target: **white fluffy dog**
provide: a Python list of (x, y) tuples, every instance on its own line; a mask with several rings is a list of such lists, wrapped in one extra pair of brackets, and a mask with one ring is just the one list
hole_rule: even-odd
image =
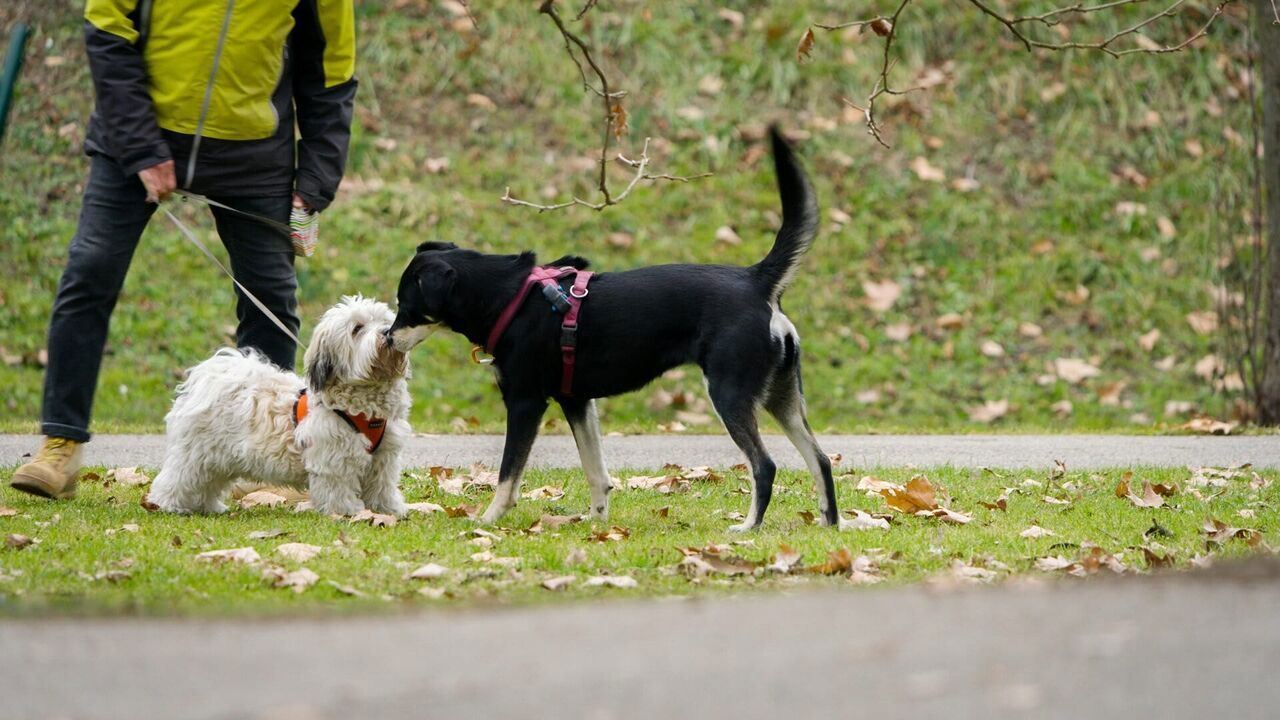
[(167, 444), (165, 461), (149, 492), (149, 500), (165, 511), (211, 513), (225, 511), (223, 499), (236, 479), (309, 489), (314, 509), (327, 514), (352, 515), (366, 509), (403, 516), (407, 508), (398, 485), (401, 470), (400, 453), (411, 431), (406, 419), (411, 402), (406, 382), (409, 372), (407, 357), (390, 346), (383, 334), (394, 318), (386, 303), (350, 296), (326, 312), (315, 329), (305, 356), (306, 380), (271, 364), (255, 352), (223, 349), (189, 371), (166, 418)]

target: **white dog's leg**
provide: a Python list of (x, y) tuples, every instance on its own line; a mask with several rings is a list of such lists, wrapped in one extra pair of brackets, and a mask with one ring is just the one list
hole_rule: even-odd
[(353, 516), (365, 509), (359, 493), (359, 482), (346, 475), (323, 471), (309, 471), (309, 484), (311, 500), (315, 509), (323, 514), (335, 514), (345, 516)]
[(583, 403), (562, 403), (578, 449), (585, 476), (589, 484), (591, 497), (590, 518), (595, 521), (606, 521), (608, 515), (609, 493), (612, 489), (601, 446), (601, 436), (598, 416), (594, 399)]
[(387, 438), (375, 453), (368, 473), (361, 480), (361, 496), (366, 507), (376, 512), (391, 514), (402, 518), (407, 512), (407, 508), (401, 491), (398, 484), (401, 472), (400, 449), (398, 442), (389, 442), (392, 438)]
[(148, 500), (164, 511), (178, 513), (222, 513), (226, 508), (222, 500), (233, 479), (220, 477), (192, 461), (189, 455), (177, 449), (171, 448), (160, 471), (148, 491)]

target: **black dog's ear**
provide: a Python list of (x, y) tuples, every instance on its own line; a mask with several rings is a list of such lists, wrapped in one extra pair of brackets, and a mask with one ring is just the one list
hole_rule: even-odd
[(458, 245), (448, 242), (428, 241), (422, 243), (416, 248), (416, 252), (420, 253), (430, 251), (440, 251), (458, 249)]
[(437, 314), (445, 307), (447, 298), (451, 292), (456, 281), (457, 273), (455, 269), (447, 263), (439, 260), (434, 260), (425, 263), (420, 267), (416, 275), (416, 281), (420, 292), (430, 313)]
[(547, 263), (549, 267), (572, 267), (579, 270), (586, 270), (590, 265), (590, 261), (580, 256), (572, 255), (567, 255)]

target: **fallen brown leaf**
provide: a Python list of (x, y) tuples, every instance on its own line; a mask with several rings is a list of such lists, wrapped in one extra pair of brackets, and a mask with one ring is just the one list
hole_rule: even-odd
[(545, 589), (553, 591), (557, 591), (565, 589), (576, 580), (576, 576), (567, 575), (549, 578), (543, 581), (540, 585)]
[(875, 312), (883, 313), (892, 308), (901, 295), (902, 289), (898, 283), (890, 279), (879, 281), (869, 280), (863, 281), (862, 286), (866, 297), (865, 301), (867, 306)]
[(880, 489), (879, 493), (890, 507), (909, 514), (914, 514), (920, 511), (930, 511), (938, 508), (936, 497), (936, 489), (924, 475), (916, 475), (908, 482), (905, 488), (892, 487)]
[(1233, 539), (1240, 539), (1253, 548), (1262, 542), (1262, 533), (1252, 529), (1230, 527), (1216, 518), (1208, 521), (1201, 527), (1206, 536), (1206, 544), (1223, 544)]
[(533, 500), (557, 500), (564, 497), (565, 492), (563, 488), (547, 485), (532, 489), (523, 493), (522, 498)]
[(854, 509), (846, 510), (845, 514), (850, 516), (850, 519), (840, 521), (839, 526), (839, 530), (866, 530), (877, 529), (888, 530), (890, 527), (889, 521), (885, 518), (877, 517), (856, 508)]
[(1098, 376), (1101, 371), (1095, 366), (1083, 360), (1075, 358), (1058, 358), (1053, 361), (1053, 370), (1055, 375), (1070, 384), (1078, 384), (1089, 378)]
[(397, 524), (397, 519), (394, 515), (377, 513), (367, 509), (365, 509), (350, 518), (349, 522), (353, 524), (358, 523), (367, 523), (374, 527), (391, 527)]
[(778, 551), (773, 557), (770, 563), (765, 569), (770, 572), (785, 574), (789, 573), (799, 565), (802, 557), (800, 552), (790, 546), (785, 544), (781, 544)]
[(137, 467), (122, 467), (107, 470), (105, 477), (105, 483), (110, 484), (113, 482), (128, 486), (137, 486), (149, 484), (152, 480)]
[(595, 576), (587, 579), (585, 583), (588, 586), (600, 586), (624, 589), (629, 589), (637, 587), (638, 583), (634, 578), (627, 576), (609, 576)]
[(624, 540), (629, 537), (630, 533), (629, 529), (618, 526), (613, 526), (607, 530), (593, 530), (587, 540), (601, 543)]
[(275, 507), (285, 505), (289, 502), (284, 496), (265, 490), (258, 490), (247, 494), (239, 500), (241, 508), (266, 507)]
[(429, 563), (419, 567), (407, 575), (410, 579), (421, 580), (425, 580), (436, 579), (445, 575), (448, 571), (447, 567), (434, 563)]
[(197, 555), (197, 559), (209, 562), (218, 563), (232, 562), (246, 564), (254, 564), (260, 561), (260, 556), (254, 548), (250, 547), (206, 551)]
[(296, 543), (284, 543), (276, 547), (274, 551), (277, 555), (296, 562), (305, 562), (313, 558), (321, 552), (323, 548), (319, 546), (303, 543)]
[(262, 577), (275, 588), (288, 588), (297, 593), (303, 592), (318, 581), (319, 577), (316, 573), (305, 567), (288, 573), (282, 567), (270, 566), (263, 569)]
[(476, 504), (473, 505), (461, 504), (457, 506), (444, 506), (444, 511), (448, 518), (472, 518), (476, 517), (480, 509), (480, 505)]

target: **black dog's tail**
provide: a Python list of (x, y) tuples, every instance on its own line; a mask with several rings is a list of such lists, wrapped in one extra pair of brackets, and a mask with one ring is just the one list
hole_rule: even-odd
[(782, 202), (782, 224), (776, 236), (775, 244), (765, 258), (753, 268), (767, 292), (770, 301), (775, 301), (784, 291), (791, 281), (799, 261), (812, 243), (819, 225), (819, 210), (810, 182), (795, 156), (793, 151), (776, 126), (772, 126), (769, 131), (777, 181)]

